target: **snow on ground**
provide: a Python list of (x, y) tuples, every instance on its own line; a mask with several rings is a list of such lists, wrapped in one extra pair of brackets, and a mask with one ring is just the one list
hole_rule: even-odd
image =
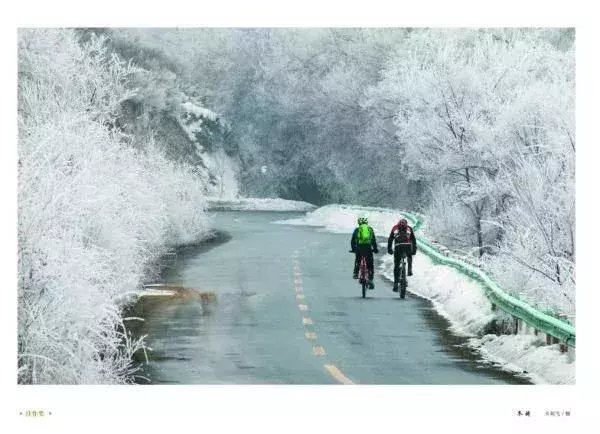
[(209, 172), (213, 177), (214, 184), (211, 189), (213, 195), (217, 196), (221, 199), (234, 199), (238, 197), (239, 193), (239, 188), (237, 174), (239, 171), (239, 167), (235, 161), (225, 153), (221, 148), (213, 152), (205, 152), (199, 155), (202, 159)]
[(314, 210), (316, 206), (306, 202), (273, 198), (247, 198), (225, 199), (213, 197), (207, 197), (207, 206), (208, 210), (233, 210), (256, 211), (309, 211)]
[(321, 226), (329, 231), (337, 233), (351, 233), (357, 225), (357, 218), (360, 216), (368, 218), (369, 223), (373, 228), (377, 237), (387, 237), (391, 228), (401, 217), (401, 213), (390, 209), (361, 207), (346, 205), (339, 205), (338, 204), (321, 207), (311, 212), (304, 217), (295, 219), (284, 220), (276, 223), (316, 226)]
[[(521, 332), (517, 335), (482, 335), (484, 328), (494, 317), (490, 303), (481, 287), (474, 281), (453, 268), (436, 264), (423, 253), (417, 252), (413, 259), (413, 276), (409, 278), (409, 291), (432, 302), (437, 312), (449, 320), (453, 332), (460, 335), (472, 336), (469, 342), (487, 360), (498, 365), (503, 369), (527, 375), (534, 383), (567, 384), (575, 384), (575, 365), (572, 348), (568, 354), (559, 353), (558, 345), (544, 345), (544, 335), (534, 336), (531, 330)], [(338, 233), (348, 233), (348, 247), (351, 233), (356, 226), (356, 221), (359, 216), (367, 217), (377, 236), (381, 237), (379, 258), (382, 259), (378, 271), (388, 279), (393, 280), (393, 257), (386, 254), (388, 236), (392, 226), (398, 221), (403, 213), (390, 209), (365, 207), (346, 205), (328, 205), (307, 213), (305, 217), (278, 221), (282, 224), (307, 225), (322, 227), (328, 231)]]
[(216, 113), (210, 110), (192, 103), (190, 102), (186, 102), (181, 104), (182, 108), (188, 113), (194, 114), (197, 118), (205, 118), (210, 120), (214, 122), (217, 120), (218, 116)]
[(541, 336), (535, 336), (531, 334), (520, 334), (516, 335), (486, 335), (481, 338), (471, 338), (469, 344), (479, 350), (484, 358), (499, 365), (502, 369), (526, 375), (536, 384), (575, 384), (575, 376), (574, 349), (570, 348), (568, 353), (560, 353), (558, 344), (545, 345), (545, 339)]
[[(451, 322), (453, 332), (460, 335), (475, 336), (495, 317), (491, 309), (491, 304), (478, 284), (464, 276), (451, 267), (436, 264), (426, 255), (417, 253), (413, 258), (413, 276), (409, 278), (408, 291), (431, 301), (437, 311)], [(380, 273), (393, 282), (393, 256), (386, 254), (379, 268)], [(386, 251), (380, 248), (380, 252)]]
[(150, 296), (171, 296), (176, 295), (176, 291), (166, 290), (156, 289), (150, 288), (146, 288), (146, 289), (138, 291), (134, 293), (139, 297)]

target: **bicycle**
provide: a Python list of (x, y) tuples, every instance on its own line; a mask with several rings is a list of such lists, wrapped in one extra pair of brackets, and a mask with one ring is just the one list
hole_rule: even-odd
[(407, 285), (406, 270), (406, 261), (407, 253), (405, 243), (402, 243), (400, 249), (399, 278), (399, 295), (401, 299), (404, 299), (405, 297)]
[(406, 272), (406, 255), (404, 252), (401, 254), (400, 265), (399, 263), (400, 268), (399, 291), (399, 295), (401, 299), (405, 298), (406, 289), (407, 285)]
[[(368, 277), (369, 275), (368, 268), (365, 256), (362, 256), (360, 261), (359, 268), (358, 281), (362, 288), (362, 298), (365, 298), (367, 292), (369, 280)], [(350, 251), (351, 254), (356, 252)]]

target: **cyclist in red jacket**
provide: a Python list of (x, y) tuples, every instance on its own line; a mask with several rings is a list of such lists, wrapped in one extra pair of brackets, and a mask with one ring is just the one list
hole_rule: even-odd
[[(392, 229), (388, 239), (388, 254), (394, 254), (394, 282), (393, 291), (398, 292), (399, 266), (402, 255), (406, 255), (408, 266), (407, 276), (412, 276), (412, 256), (416, 254), (417, 248), (416, 240), (413, 229), (408, 224), (407, 220), (402, 218)], [(394, 249), (392, 249), (392, 243), (394, 243)]]

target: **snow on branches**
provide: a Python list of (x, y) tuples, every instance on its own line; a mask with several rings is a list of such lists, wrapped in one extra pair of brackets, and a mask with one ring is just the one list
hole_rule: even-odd
[(208, 229), (203, 211), (206, 182), (186, 168), (167, 160), (155, 144), (148, 143), (146, 149), (136, 149), (128, 145), (130, 139), (114, 126), (121, 102), (132, 94), (125, 84), (137, 69), (110, 54), (100, 37), (81, 44), (74, 30), (37, 29), (19, 31), (19, 180), (18, 203), (19, 279), (18, 382), (30, 384), (78, 384), (119, 383), (130, 380), (135, 369), (131, 364), (131, 357), (144, 343), (130, 338), (122, 322), (121, 310), (129, 292), (136, 289), (147, 271), (145, 267), (168, 245), (196, 240)]
[[(574, 120), (574, 48), (560, 50), (545, 40), (535, 31), (491, 30), (429, 30), (419, 32), (400, 49), (373, 95), (398, 101), (394, 118), (407, 177), (422, 180), (429, 186), (431, 202), (426, 212), (431, 218), (430, 228), (442, 241), (459, 248), (476, 247), (479, 257), (489, 252), (495, 256), (484, 261), (491, 268), (497, 263), (498, 278), (515, 291), (535, 292), (535, 298), (570, 311), (574, 310), (574, 232), (575, 220), (574, 205), (575, 143)], [(533, 287), (526, 281), (537, 281)]]

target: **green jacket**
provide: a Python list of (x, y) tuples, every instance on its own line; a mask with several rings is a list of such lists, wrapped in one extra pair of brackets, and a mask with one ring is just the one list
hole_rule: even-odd
[[(352, 251), (356, 251), (359, 245), (358, 239), (358, 235), (360, 227), (359, 225), (354, 231), (351, 238), (351, 249)], [(371, 236), (370, 243), (368, 244), (373, 252), (378, 252), (376, 237), (373, 228), (369, 226), (367, 226), (370, 232)]]

